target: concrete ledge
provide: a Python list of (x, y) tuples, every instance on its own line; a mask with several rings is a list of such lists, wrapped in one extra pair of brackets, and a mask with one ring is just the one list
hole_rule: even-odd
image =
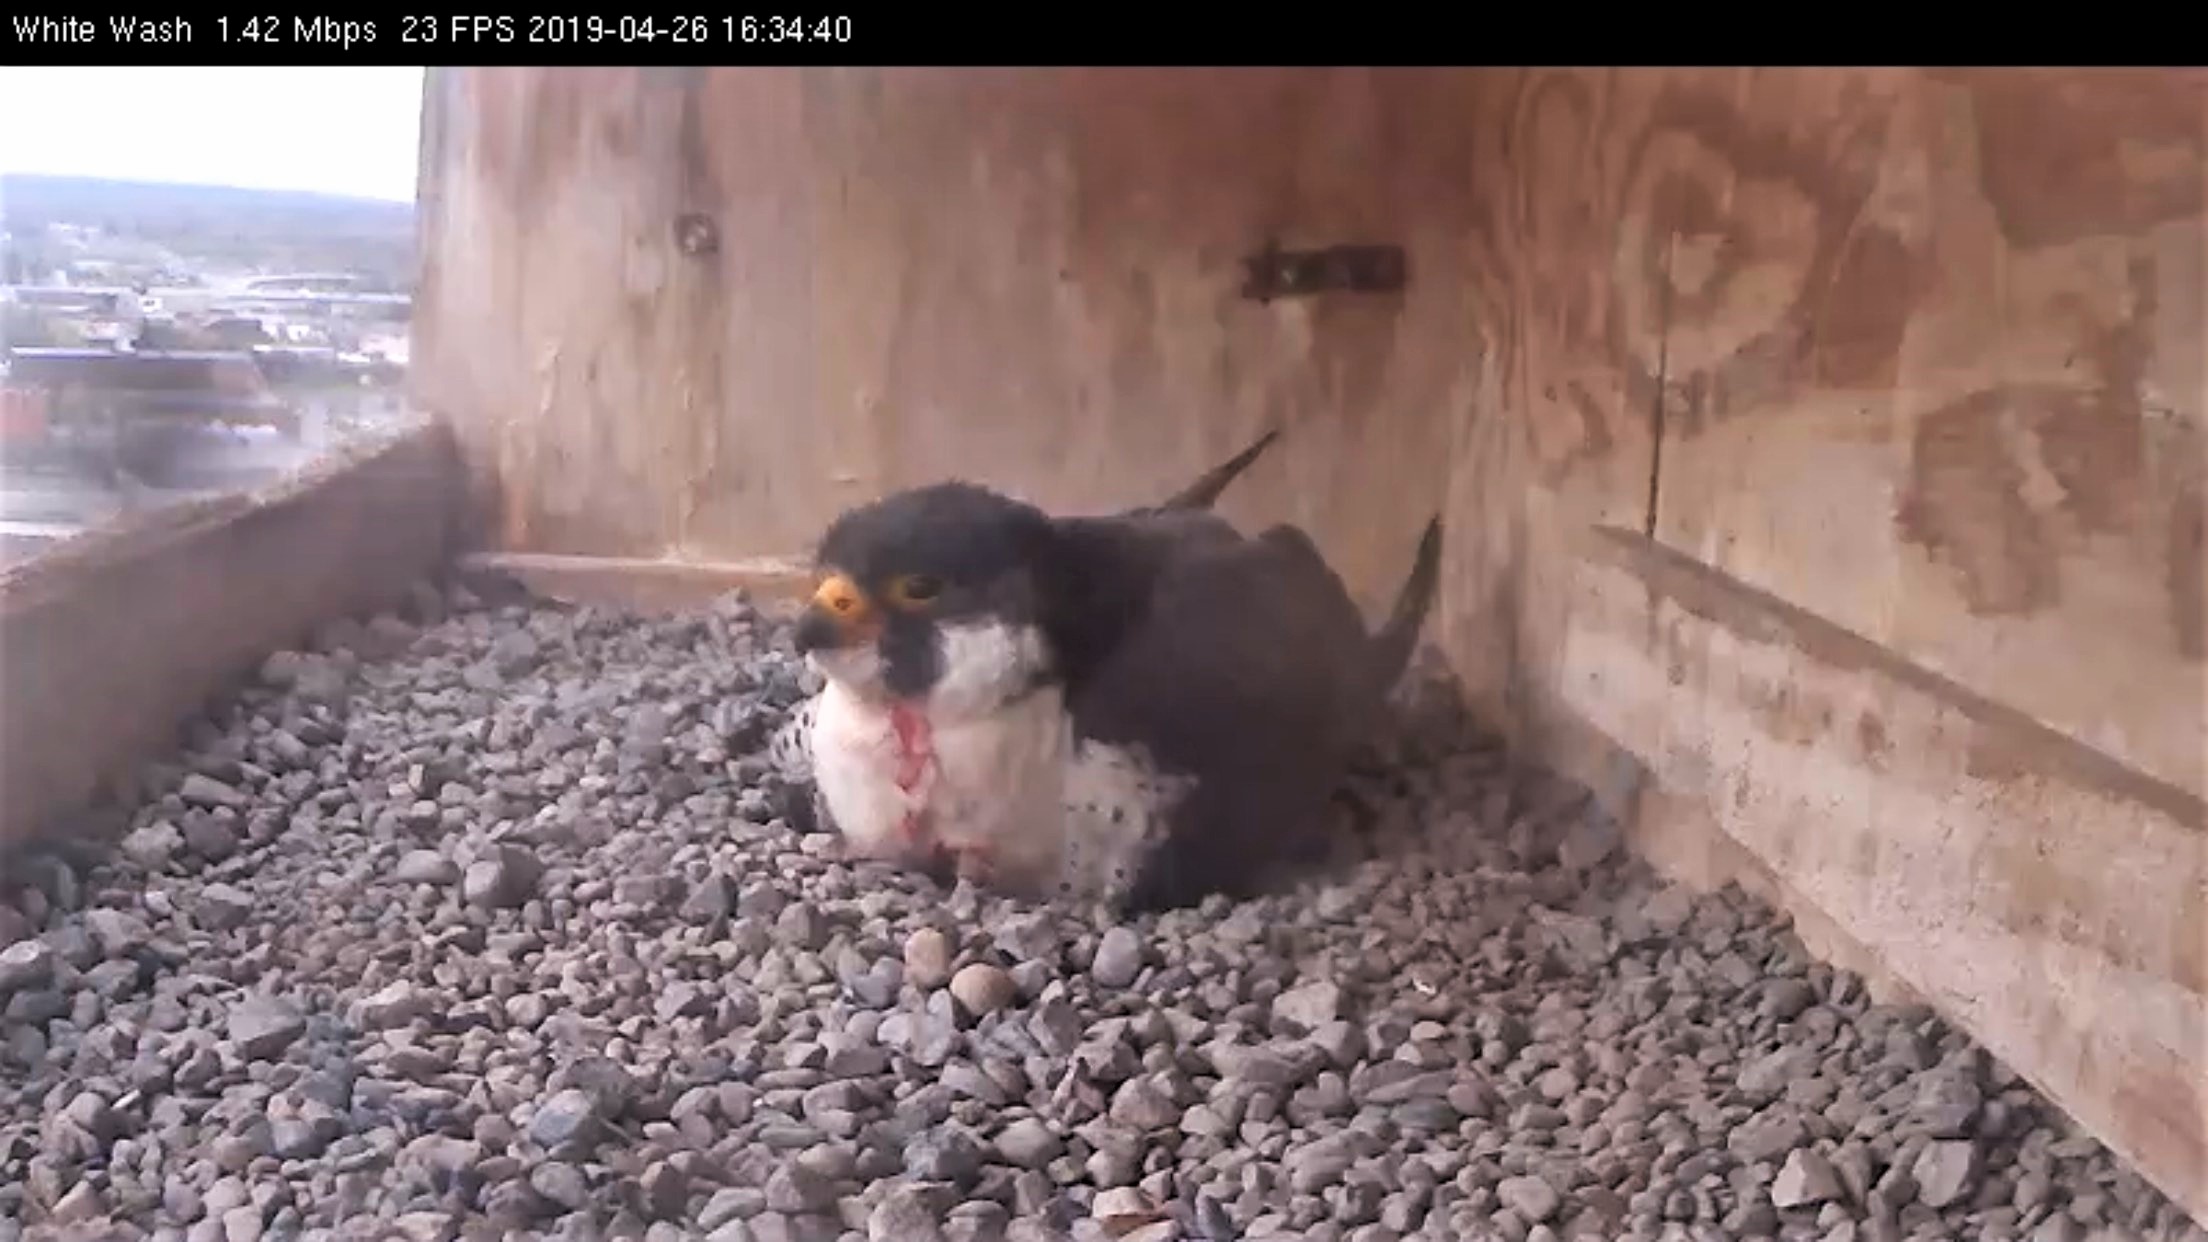
[(276, 649), (298, 645), (319, 626), (338, 617), (386, 610), (403, 600), (410, 585), (439, 569), (449, 559), (459, 475), (450, 434), (442, 426), (414, 429), (352, 448), (272, 488), (151, 513), (130, 525), (91, 533), (0, 574), (0, 869), (10, 849), (54, 833), (116, 779), (174, 747), (179, 727)]

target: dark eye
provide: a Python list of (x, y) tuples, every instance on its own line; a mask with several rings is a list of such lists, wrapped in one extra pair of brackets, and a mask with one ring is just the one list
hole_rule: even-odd
[(908, 575), (897, 579), (892, 584), (890, 594), (893, 601), (902, 606), (922, 605), (939, 597), (943, 587), (941, 580), (930, 575)]

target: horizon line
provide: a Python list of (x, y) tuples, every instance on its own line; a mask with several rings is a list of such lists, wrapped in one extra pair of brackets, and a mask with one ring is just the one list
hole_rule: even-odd
[(0, 177), (18, 176), (107, 182), (123, 184), (284, 194), (299, 194), (327, 198), (398, 205), (419, 206), (419, 191), (404, 198), (389, 197), (383, 194), (289, 186), (246, 185), (211, 181), (184, 181), (151, 177), (79, 172), (63, 172), (25, 168), (0, 168)]

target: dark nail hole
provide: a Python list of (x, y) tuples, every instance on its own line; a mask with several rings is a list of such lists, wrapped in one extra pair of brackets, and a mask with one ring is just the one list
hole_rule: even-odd
[(674, 226), (676, 243), (679, 249), (687, 255), (699, 256), (717, 253), (719, 246), (718, 228), (712, 218), (702, 213), (690, 212), (677, 216)]

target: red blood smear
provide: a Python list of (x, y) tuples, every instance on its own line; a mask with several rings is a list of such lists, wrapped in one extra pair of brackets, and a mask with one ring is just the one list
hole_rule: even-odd
[[(892, 707), (890, 716), (898, 747), (898, 769), (896, 778), (899, 788), (909, 793), (918, 786), (932, 760), (931, 733), (925, 714), (900, 703)], [(916, 841), (922, 834), (919, 814), (909, 810), (902, 825), (907, 838)]]

